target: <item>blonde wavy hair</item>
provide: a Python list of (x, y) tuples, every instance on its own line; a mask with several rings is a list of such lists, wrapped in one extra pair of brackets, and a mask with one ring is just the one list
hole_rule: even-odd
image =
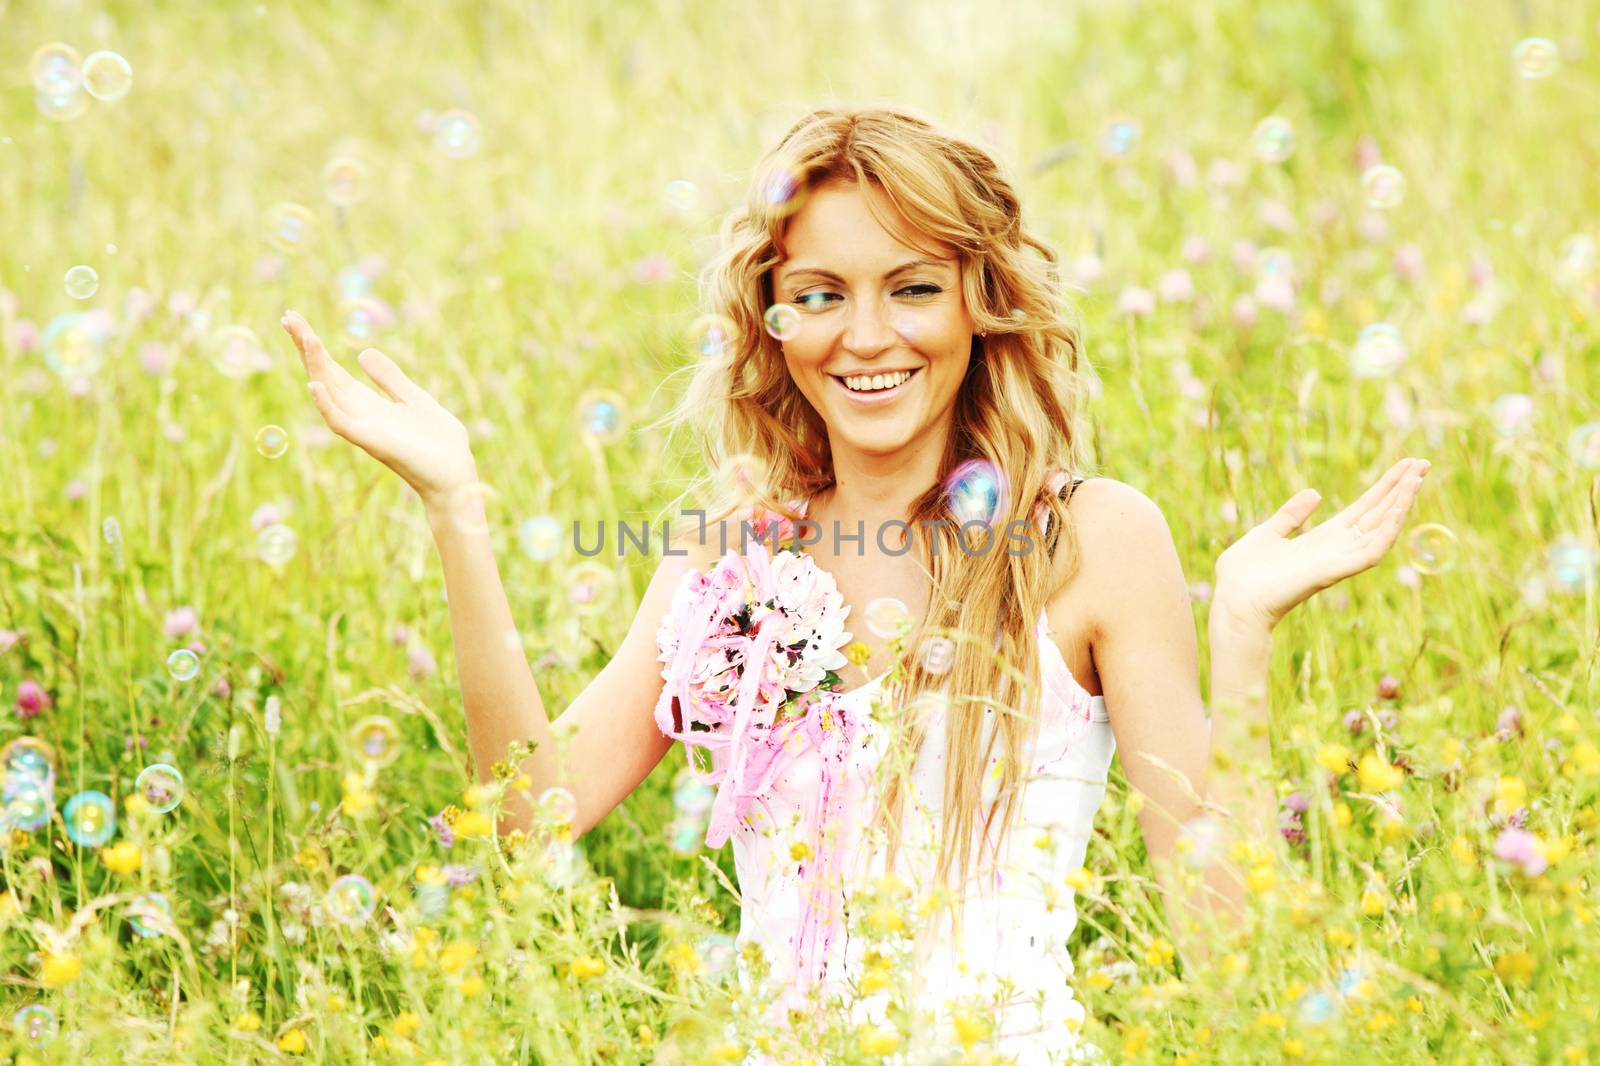
[[(1017, 192), (988, 151), (900, 105), (822, 107), (803, 116), (757, 164), (745, 203), (732, 209), (720, 224), (718, 249), (699, 275), (703, 322), (720, 323), (713, 357), (696, 360), (681, 400), (663, 424), (694, 426), (708, 471), (686, 491), (709, 485), (708, 520), (717, 522), (760, 509), (798, 518), (791, 502), (831, 486), (833, 469), (827, 427), (787, 372), (780, 345), (763, 327), (764, 313), (774, 302), (772, 271), (785, 258), (784, 231), (813, 188), (836, 179), (879, 188), (915, 231), (901, 239), (931, 238), (957, 249), (965, 306), (977, 330), (969, 369), (960, 387), (940, 478), (914, 500), (906, 521), (921, 534), (918, 546), (933, 589), (919, 633), (952, 637), (957, 651), (947, 672), (932, 675), (916, 655), (902, 654), (884, 689), (897, 709), (945, 705), (947, 741), (943, 828), (935, 877), (964, 887), (973, 869), (973, 841), (987, 763), (997, 746), (1003, 758), (995, 799), (982, 816), (983, 839), (998, 821), (994, 855), (1015, 823), (1027, 751), (1038, 737), (1041, 678), (1035, 624), (1054, 590), (1047, 551), (997, 551), (1000, 530), (1025, 528), (1035, 534), (1034, 502), (1043, 503), (1075, 572), (1078, 546), (1061, 500), (1044, 486), (1053, 470), (1081, 471), (1080, 408), (1085, 392), (1078, 333), (1062, 288), (1055, 250), (1024, 226)], [(975, 459), (990, 463), (1006, 482), (1004, 511), (994, 517), (990, 551), (963, 536), (943, 483), (958, 464)], [(929, 727), (925, 715), (895, 713), (898, 758), (884, 760), (882, 803), (869, 833), (886, 844), (889, 871), (902, 844), (901, 813), (908, 774)], [(986, 721), (998, 724), (985, 739)]]

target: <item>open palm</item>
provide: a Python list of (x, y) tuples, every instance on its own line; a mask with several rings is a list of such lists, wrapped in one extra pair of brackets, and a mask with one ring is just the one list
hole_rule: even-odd
[(1430, 465), (1426, 460), (1405, 458), (1394, 465), (1356, 501), (1319, 525), (1291, 539), (1289, 535), (1305, 523), (1320, 502), (1320, 494), (1307, 488), (1289, 499), (1276, 513), (1228, 547), (1217, 560), (1215, 603), (1244, 623), (1273, 627), (1296, 605), (1323, 589), (1376, 565), (1395, 542)]

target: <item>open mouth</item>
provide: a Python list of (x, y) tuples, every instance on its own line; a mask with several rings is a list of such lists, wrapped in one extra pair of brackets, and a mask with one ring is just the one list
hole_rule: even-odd
[(862, 402), (886, 400), (904, 391), (915, 379), (920, 372), (919, 368), (887, 374), (851, 376), (847, 379), (832, 375), (842, 391), (848, 394), (853, 401)]

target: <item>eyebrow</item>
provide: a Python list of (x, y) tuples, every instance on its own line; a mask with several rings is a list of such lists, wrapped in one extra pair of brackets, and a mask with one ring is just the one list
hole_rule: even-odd
[[(782, 272), (782, 282), (792, 283), (796, 277), (803, 275), (812, 275), (843, 283), (843, 278), (833, 272), (817, 267), (801, 267)], [(902, 264), (886, 272), (882, 277), (887, 278), (919, 266), (925, 266), (937, 268), (947, 264), (949, 260), (940, 261), (925, 259), (916, 259)]]

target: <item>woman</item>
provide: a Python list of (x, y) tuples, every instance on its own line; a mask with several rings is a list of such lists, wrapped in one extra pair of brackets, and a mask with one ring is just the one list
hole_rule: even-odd
[[(875, 686), (889, 676), (901, 707), (933, 692), (956, 696), (906, 734), (915, 765), (895, 760), (876, 776), (883, 792), (847, 791), (849, 808), (826, 826), (818, 796), (825, 780), (861, 783), (881, 761), (883, 747), (862, 744), (843, 769), (798, 761), (751, 804), (785, 827), (733, 836), (744, 902), (740, 943), (758, 942), (792, 1008), (802, 992), (858, 990), (864, 952), (848, 942), (848, 901), (863, 872), (908, 872), (913, 886), (962, 885), (942, 942), (917, 948), (918, 1006), (937, 1013), (987, 989), (978, 976), (1004, 976), (1020, 994), (987, 1021), (1018, 1062), (1066, 1056), (1082, 1019), (1056, 954), (1073, 924), (1071, 901), (1024, 890), (1081, 864), (1113, 744), (1143, 801), (1140, 829), (1163, 884), (1173, 936), (1190, 964), (1206, 950), (1196, 917), (1234, 917), (1244, 904), (1240, 877), (1228, 862), (1214, 863), (1197, 886), (1170, 871), (1181, 829), (1207, 810), (1224, 812), (1263, 848), (1276, 843), (1274, 798), (1252, 771), (1268, 759), (1266, 689), (1272, 630), (1290, 609), (1320, 589), (1376, 565), (1396, 539), (1429, 464), (1403, 458), (1342, 512), (1293, 539), (1320, 499), (1304, 489), (1219, 556), (1209, 622), (1215, 737), (1202, 700), (1187, 587), (1164, 515), (1141, 491), (1110, 478), (1066, 478), (1081, 467), (1079, 349), (1062, 300), (1054, 252), (1024, 226), (1015, 191), (985, 151), (900, 108), (819, 109), (799, 121), (758, 166), (747, 202), (723, 222), (721, 252), (708, 266), (701, 295), (726, 328), (727, 350), (696, 363), (676, 420), (697, 425), (711, 471), (735, 462), (746, 481), (716, 512), (721, 536), (705, 532), (662, 559), (618, 653), (552, 725), (522, 653), (486, 534), (466, 430), (385, 356), (370, 348), (357, 359), (382, 391), (374, 393), (333, 361), (300, 315), (283, 319), (303, 355), (316, 405), (332, 429), (396, 471), (425, 501), (443, 563), (471, 746), (481, 779), (515, 740), (540, 744), (524, 765), (539, 788), (563, 783), (578, 800), (572, 832), (582, 835), (648, 776), (671, 745), (657, 635), (685, 576), (713, 564), (751, 505), (816, 524), (823, 536), (807, 549), (858, 620), (870, 602), (905, 604), (910, 633), (900, 646), (857, 632), (872, 654), (844, 667), (828, 713), (870, 729)], [(1047, 551), (971, 550), (949, 479), (973, 461), (989, 495), (984, 526), (1043, 520)], [(912, 864), (901, 856), (907, 795), (931, 821), (938, 856)], [(531, 805), (518, 797), (502, 813), (502, 832), (530, 824)], [(942, 661), (930, 666), (927, 637), (950, 633), (987, 636), (941, 647)], [(1047, 851), (1011, 841), (1041, 825), (1061, 843)], [(790, 839), (810, 841), (851, 863), (787, 861), (815, 854)], [(818, 888), (819, 869), (855, 871)], [(1228, 752), (1227, 769), (1209, 765), (1213, 747)], [(860, 1009), (855, 1016), (883, 1018), (882, 1003)], [(896, 646), (919, 652), (892, 663)]]

